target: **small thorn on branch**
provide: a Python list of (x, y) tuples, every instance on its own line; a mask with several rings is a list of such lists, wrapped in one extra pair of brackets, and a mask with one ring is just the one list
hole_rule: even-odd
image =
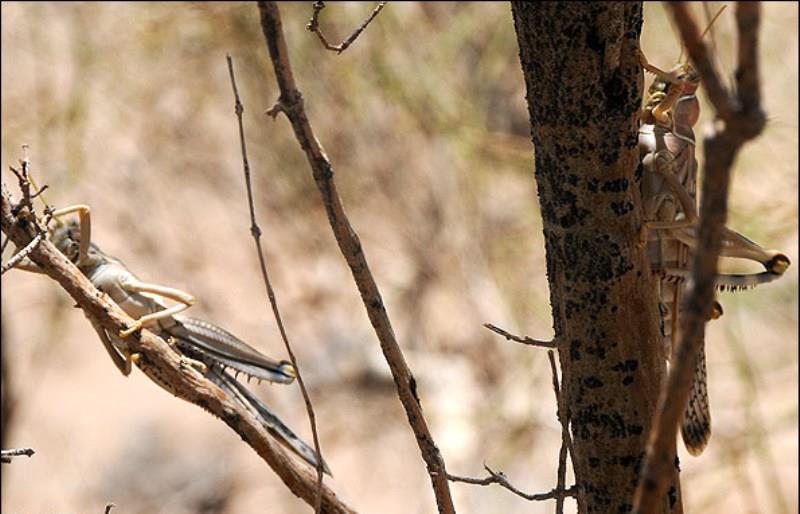
[(533, 339), (527, 336), (518, 336), (510, 333), (490, 323), (487, 323), (482, 326), (504, 337), (508, 340), (532, 346), (547, 348), (557, 348), (558, 346), (557, 341), (544, 341)]

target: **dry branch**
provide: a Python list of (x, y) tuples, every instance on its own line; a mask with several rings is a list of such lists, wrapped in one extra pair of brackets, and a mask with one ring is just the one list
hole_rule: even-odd
[(527, 345), (546, 348), (557, 348), (558, 346), (557, 341), (545, 341), (533, 339), (527, 336), (518, 336), (508, 332), (507, 331), (492, 324), (487, 323), (482, 326), (504, 337), (508, 340)]
[(485, 464), (483, 468), (487, 471), (488, 476), (484, 478), (461, 477), (456, 475), (448, 474), (447, 478), (451, 481), (484, 486), (493, 484), (497, 484), (507, 489), (516, 495), (529, 501), (540, 501), (554, 499), (562, 499), (565, 497), (576, 497), (576, 492), (575, 487), (564, 489), (557, 488), (548, 492), (542, 493), (526, 493), (520, 490), (510, 483), (507, 477), (504, 473), (494, 471)]
[(234, 110), (237, 117), (244, 173), (251, 224), (250, 231), (253, 237), (259, 262), (262, 279), (265, 285), (267, 296), (283, 342), (295, 371), (298, 382), (308, 415), (317, 459), (317, 494), (314, 505), (315, 513), (319, 513), (321, 508), (324, 462), (321, 452), (316, 422), (316, 416), (293, 350), (290, 343), (279, 311), (275, 294), (270, 281), (266, 266), (266, 262), (260, 240), (262, 232), (256, 220), (251, 181), (249, 161), (247, 155), (243, 121), (244, 108), (239, 96), (231, 57), (228, 53), (227, 58), (228, 68), (235, 100)]
[[(293, 493), (312, 505), (317, 491), (315, 476), (309, 467), (291, 458), (267, 432), (255, 417), (192, 367), (182, 365), (178, 354), (165, 341), (148, 330), (144, 329), (127, 339), (131, 353), (139, 353), (141, 357), (137, 364), (148, 377), (178, 397), (201, 407), (222, 420), (262, 457)], [(60, 284), (87, 315), (97, 320), (107, 330), (117, 332), (128, 328), (133, 320), (105, 294), (100, 292), (50, 241), (45, 239), (31, 250), (29, 257), (48, 276)], [(4, 187), (0, 209), (0, 227), (19, 249), (27, 246), (37, 235), (37, 222), (33, 214), (29, 194), (25, 202), (16, 203)], [(337, 498), (333, 491), (324, 486), (322, 512), (342, 514), (355, 512)]]
[(11, 463), (13, 457), (23, 456), (32, 457), (36, 452), (31, 448), (20, 448), (18, 449), (0, 450), (0, 463)]
[(334, 51), (340, 54), (346, 50), (360, 35), (372, 21), (380, 12), (387, 3), (387, 1), (380, 1), (369, 17), (364, 20), (351, 34), (351, 35), (338, 45), (334, 45), (329, 42), (322, 32), (319, 26), (319, 16), (325, 5), (323, 1), (315, 1), (313, 5), (313, 14), (306, 28), (317, 35), (324, 47), (328, 50)]
[(690, 393), (692, 378), (700, 345), (704, 336), (704, 326), (714, 295), (714, 281), (727, 211), (727, 199), (730, 180), (730, 168), (741, 146), (761, 132), (766, 119), (760, 105), (757, 52), (757, 36), (760, 13), (759, 5), (751, 3), (737, 5), (736, 15), (739, 32), (738, 97), (727, 91), (711, 62), (706, 45), (700, 38), (700, 31), (689, 12), (689, 7), (683, 2), (670, 5), (676, 23), (695, 67), (699, 72), (717, 114), (725, 123), (716, 123), (704, 139), (704, 163), (705, 169), (701, 204), (698, 248), (693, 262), (692, 281), (694, 285), (686, 300), (686, 315), (681, 317), (681, 337), (673, 356), (668, 379), (662, 389), (649, 440), (641, 478), (634, 496), (634, 512), (642, 514), (653, 512), (662, 500), (668, 478), (668, 471), (672, 466), (670, 448), (674, 444), (679, 424)]
[(359, 239), (346, 215), (334, 182), (332, 165), (315, 135), (305, 112), (301, 94), (294, 80), (278, 7), (274, 2), (259, 2), (262, 29), (280, 91), (278, 102), (267, 112), (273, 116), (283, 111), (289, 120), (299, 144), (306, 155), (315, 181), (319, 190), (332, 229), (340, 249), (351, 271), (395, 382), (399, 398), (405, 410), (432, 483), (439, 512), (445, 514), (455, 513), (451, 496), (444, 462), (428, 428), (416, 390), (416, 383), (399, 346), (377, 285), (371, 273)]

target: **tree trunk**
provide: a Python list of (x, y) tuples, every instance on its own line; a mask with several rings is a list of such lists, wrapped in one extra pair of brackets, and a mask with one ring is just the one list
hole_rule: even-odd
[[(642, 22), (641, 3), (539, 3), (511, 2), (526, 87), (535, 153), (535, 170), (543, 224), (554, 327), (563, 379), (564, 414), (570, 419), (579, 513), (621, 513), (630, 511), (651, 424), (666, 368), (659, 327), (658, 300), (645, 249), (639, 242), (642, 216), (639, 186), (637, 138), (643, 76), (636, 53)], [(661, 512), (681, 512), (677, 465)]]

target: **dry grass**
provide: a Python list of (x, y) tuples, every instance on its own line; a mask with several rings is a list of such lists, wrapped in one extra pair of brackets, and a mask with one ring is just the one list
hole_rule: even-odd
[[(18, 160), (22, 142), (30, 145), (35, 174), (52, 188), (48, 199), (58, 206), (81, 202), (92, 205), (95, 237), (103, 249), (125, 261), (141, 278), (190, 290), (200, 301), (191, 312), (221, 324), (270, 355), (285, 357), (263, 295), (249, 233), (233, 105), (224, 55), (233, 54), (243, 98), (260, 221), (278, 299), (317, 408), (323, 451), (335, 475), (332, 487), (362, 512), (432, 512), (435, 504), (417, 450), (349, 274), (331, 236), (311, 178), (284, 119), (274, 122), (262, 114), (276, 94), (253, 4), (2, 4), (2, 166)], [(545, 352), (493, 338), (480, 324), (488, 322), (546, 339), (552, 333), (524, 89), (508, 4), (390, 4), (360, 39), (340, 57), (325, 51), (304, 27), (311, 10), (306, 3), (282, 6), (290, 51), (312, 121), (336, 168), (341, 194), (360, 236), (415, 376), (432, 429), (452, 473), (479, 474), (484, 460), (527, 490), (548, 490), (554, 485), (559, 433)], [(36, 456), (4, 468), (2, 506), (16, 512), (100, 512), (109, 500), (123, 512), (307, 512), (229, 430), (192, 405), (179, 403), (137, 372), (124, 380), (110, 364), (93, 331), (60, 290), (44, 278), (14, 272), (2, 276), (5, 351), (19, 404), (8, 444), (37, 448)], [(767, 133), (742, 154), (734, 178), (731, 224), (757, 241), (786, 252), (795, 264), (783, 281), (739, 296), (724, 295), (725, 317), (710, 326), (708, 353), (715, 436), (699, 460), (682, 454), (687, 512), (796, 512), (797, 497), (797, 267), (797, 4), (766, 4), (762, 42), (764, 93), (770, 121)], [(453, 485), (459, 512), (551, 512), (552, 503), (530, 506), (503, 490)], [(642, 44), (651, 62), (670, 66), (680, 53), (660, 5), (648, 4)], [(311, 440), (301, 399), (296, 388), (261, 387), (284, 420)], [(323, 14), (323, 28), (332, 39), (342, 38), (373, 6), (332, 3)], [(720, 22), (717, 39), (725, 68), (732, 75), (733, 17), (728, 13)]]

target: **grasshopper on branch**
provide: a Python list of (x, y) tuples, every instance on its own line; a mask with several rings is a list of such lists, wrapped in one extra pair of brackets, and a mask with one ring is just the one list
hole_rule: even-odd
[[(126, 341), (137, 330), (147, 328), (166, 340), (180, 355), (181, 363), (195, 368), (254, 415), (270, 434), (312, 466), (317, 467), (317, 453), (289, 429), (267, 406), (236, 379), (241, 372), (249, 378), (285, 384), (292, 383), (296, 375), (291, 362), (270, 359), (229, 332), (211, 323), (178, 314), (194, 304), (194, 296), (174, 288), (142, 282), (119, 260), (105, 253), (91, 241), (91, 227), (90, 208), (85, 205), (76, 205), (54, 211), (51, 217), (52, 226), (48, 226), (48, 236), (52, 242), (101, 292), (105, 293), (135, 320), (132, 326), (118, 333), (107, 331), (93, 316), (87, 316), (113, 362), (124, 376), (129, 375), (134, 362), (157, 384), (172, 392), (169, 384), (148, 369), (138, 354), (132, 354)], [(22, 270), (40, 273), (38, 266), (26, 258), (21, 260), (15, 267)], [(79, 222), (64, 223), (58, 218), (77, 213)], [(167, 307), (159, 298), (163, 298), (178, 302), (173, 307)], [(330, 475), (329, 469), (323, 460), (323, 470)], [(227, 368), (233, 371), (235, 376), (231, 375)]]
[[(649, 64), (640, 52), (641, 67), (657, 76), (648, 90), (648, 97), (641, 116), (642, 123), (639, 133), (641, 191), (644, 210), (644, 225), (642, 231), (642, 244), (646, 244), (652, 270), (661, 278), (658, 282), (664, 351), (668, 359), (678, 340), (679, 319), (686, 287), (691, 275), (689, 270), (692, 254), (697, 246), (697, 162), (695, 158), (695, 138), (693, 128), (699, 118), (700, 106), (695, 94), (700, 82), (699, 74), (687, 63), (680, 64), (667, 72)], [(782, 276), (791, 263), (786, 255), (774, 250), (767, 250), (732, 229), (725, 227), (720, 256), (759, 262), (766, 271), (749, 274), (718, 274), (715, 278), (715, 288), (721, 291), (737, 291), (773, 281)], [(702, 453), (711, 435), (711, 422), (706, 381), (707, 377), (704, 344), (701, 344), (691, 392), (681, 428), (682, 436), (687, 449), (693, 456)], [(722, 316), (722, 307), (716, 300), (709, 310), (709, 320)]]

